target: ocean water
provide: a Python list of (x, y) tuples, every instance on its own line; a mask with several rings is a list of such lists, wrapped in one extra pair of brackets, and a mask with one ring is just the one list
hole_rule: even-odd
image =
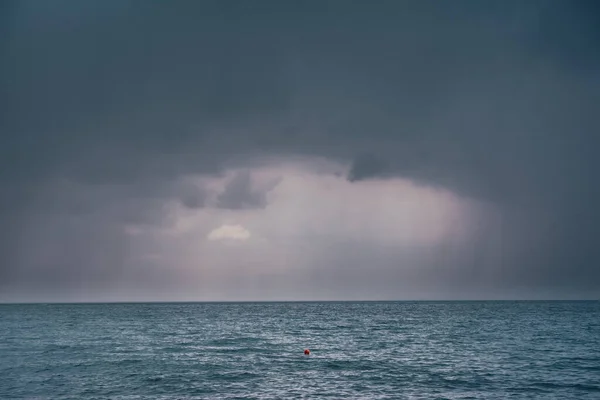
[[(312, 303), (217, 303), (30, 305), (0, 305), (0, 399), (285, 399), (322, 398), (343, 399), (600, 399), (600, 302), (316, 302)], [(311, 350), (311, 356), (303, 356), (304, 347)]]

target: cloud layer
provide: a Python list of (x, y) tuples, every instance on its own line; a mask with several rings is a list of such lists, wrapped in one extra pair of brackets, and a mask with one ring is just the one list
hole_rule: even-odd
[[(467, 0), (447, 4), (431, 1), (351, 4), (345, 1), (310, 1), (294, 4), (270, 1), (249, 5), (244, 2), (63, 1), (55, 3), (29, 0), (3, 2), (0, 17), (0, 66), (0, 300), (67, 293), (66, 298), (167, 297), (185, 286), (190, 298), (224, 297), (245, 292), (294, 297), (451, 297), (597, 297), (600, 290), (600, 252), (593, 239), (599, 236), (597, 133), (600, 127), (595, 111), (600, 101), (600, 16), (595, 2), (509, 1), (485, 4)], [(206, 249), (201, 270), (221, 265), (220, 284), (188, 288), (190, 261), (211, 230), (224, 225), (241, 225), (252, 232), (252, 257), (239, 247), (226, 260)], [(404, 231), (402, 215), (415, 207), (414, 199), (404, 202), (399, 191), (422, 194), (427, 212)], [(276, 245), (277, 233), (304, 238), (301, 244)], [(281, 276), (264, 278), (264, 265), (282, 265)], [(454, 213), (458, 233), (448, 234), (447, 215)], [(276, 220), (269, 235), (251, 225), (259, 221), (268, 226)], [(237, 256), (251, 264), (240, 272)], [(292, 271), (284, 267), (292, 260), (302, 265)], [(199, 232), (192, 241), (181, 232)], [(408, 261), (418, 269), (399, 268)]]

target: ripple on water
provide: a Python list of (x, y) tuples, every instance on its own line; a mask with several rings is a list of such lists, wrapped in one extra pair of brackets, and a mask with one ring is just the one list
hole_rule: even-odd
[[(413, 399), (445, 398), (452, 399), (483, 398), (600, 399), (598, 377), (600, 362), (600, 302), (375, 302), (371, 303), (152, 304), (60, 305), (0, 305), (0, 398), (15, 399), (108, 398), (131, 399), (202, 398), (243, 398), (276, 399), (292, 398)], [(302, 355), (305, 348), (311, 348), (311, 356)]]

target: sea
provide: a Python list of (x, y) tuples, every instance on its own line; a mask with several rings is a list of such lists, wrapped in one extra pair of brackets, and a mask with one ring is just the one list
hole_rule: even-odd
[(389, 399), (600, 399), (600, 302), (458, 301), (454, 302), (304, 302), (228, 303), (32, 304), (0, 304), (0, 399)]

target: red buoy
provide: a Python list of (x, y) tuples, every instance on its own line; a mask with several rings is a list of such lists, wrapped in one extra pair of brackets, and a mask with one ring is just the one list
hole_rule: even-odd
[(305, 355), (310, 355), (310, 350), (309, 349), (305, 349), (304, 352)]

